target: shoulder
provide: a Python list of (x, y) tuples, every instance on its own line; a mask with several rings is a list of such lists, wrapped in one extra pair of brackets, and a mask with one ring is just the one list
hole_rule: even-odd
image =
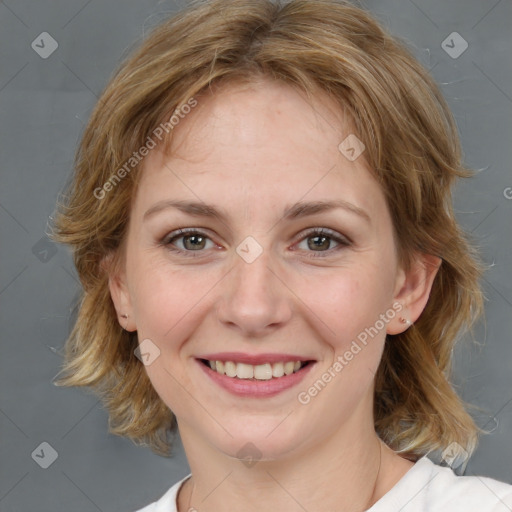
[(367, 512), (384, 512), (400, 510), (406, 512), (508, 512), (512, 511), (512, 485), (488, 477), (472, 476), (458, 476), (448, 467), (443, 467), (435, 464), (426, 457), (419, 459), (415, 464), (389, 492)]
[(510, 512), (512, 508), (512, 485), (488, 477), (478, 476), (458, 476), (448, 467), (441, 467), (428, 460), (432, 467), (432, 479), (429, 485), (429, 499), (434, 510), (469, 511), (473, 510), (481, 512)]
[(148, 505), (143, 508), (134, 512), (177, 512), (177, 503), (176, 501), (179, 490), (183, 484), (191, 475), (189, 474), (181, 480), (176, 483), (162, 496), (156, 501)]

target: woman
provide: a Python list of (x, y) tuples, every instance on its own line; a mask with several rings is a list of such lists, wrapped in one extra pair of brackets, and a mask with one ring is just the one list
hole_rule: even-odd
[(454, 340), (481, 310), (480, 268), (452, 212), (450, 188), (456, 178), (470, 175), (462, 165), (456, 127), (437, 86), (411, 55), (364, 11), (336, 0), (294, 0), (282, 6), (266, 0), (214, 1), (196, 3), (160, 26), (122, 66), (104, 92), (88, 124), (78, 152), (74, 180), (56, 222), (56, 240), (71, 245), (84, 290), (78, 318), (67, 345), (67, 358), (60, 384), (94, 387), (110, 410), (112, 431), (150, 445), (157, 453), (169, 454), (171, 431), (178, 427), (192, 473), (142, 511), (315, 511), (506, 511), (512, 508), (512, 486), (489, 478), (461, 477), (427, 459), (426, 454), (438, 452), (450, 466), (463, 464), (476, 446), (478, 430), (447, 379)]

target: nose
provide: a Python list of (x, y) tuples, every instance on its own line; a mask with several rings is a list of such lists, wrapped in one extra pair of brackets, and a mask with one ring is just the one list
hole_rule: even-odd
[(230, 328), (237, 330), (239, 335), (254, 338), (260, 338), (281, 327), (288, 322), (292, 315), (291, 299), (293, 295), (286, 285), (286, 281), (278, 270), (273, 268), (271, 255), (269, 250), (264, 250), (262, 254), (250, 263), (237, 255), (234, 256), (234, 267), (223, 280), (216, 309), (219, 321)]

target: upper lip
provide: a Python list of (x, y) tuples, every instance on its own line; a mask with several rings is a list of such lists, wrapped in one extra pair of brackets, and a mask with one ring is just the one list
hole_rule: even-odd
[(272, 363), (292, 361), (299, 361), (304, 362), (314, 360), (310, 358), (294, 354), (280, 353), (247, 354), (249, 353), (235, 352), (222, 352), (220, 353), (214, 353), (197, 356), (197, 359), (203, 359), (213, 361), (230, 361), (243, 363), (253, 365), (257, 365), (267, 363)]

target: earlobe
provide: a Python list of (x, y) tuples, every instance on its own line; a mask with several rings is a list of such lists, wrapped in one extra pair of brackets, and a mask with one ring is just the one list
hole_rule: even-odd
[(113, 256), (109, 255), (102, 262), (101, 266), (108, 276), (108, 286), (113, 303), (117, 313), (118, 322), (122, 328), (128, 331), (136, 331), (136, 326), (133, 316), (131, 300), (128, 288), (126, 282), (124, 270), (119, 269), (117, 264), (113, 260)]
[(422, 254), (418, 254), (408, 271), (401, 271), (399, 288), (394, 300), (400, 303), (402, 308), (398, 315), (388, 324), (387, 330), (387, 334), (399, 334), (410, 328), (418, 319), (426, 306), (437, 273), (442, 263), (441, 258), (432, 255)]

